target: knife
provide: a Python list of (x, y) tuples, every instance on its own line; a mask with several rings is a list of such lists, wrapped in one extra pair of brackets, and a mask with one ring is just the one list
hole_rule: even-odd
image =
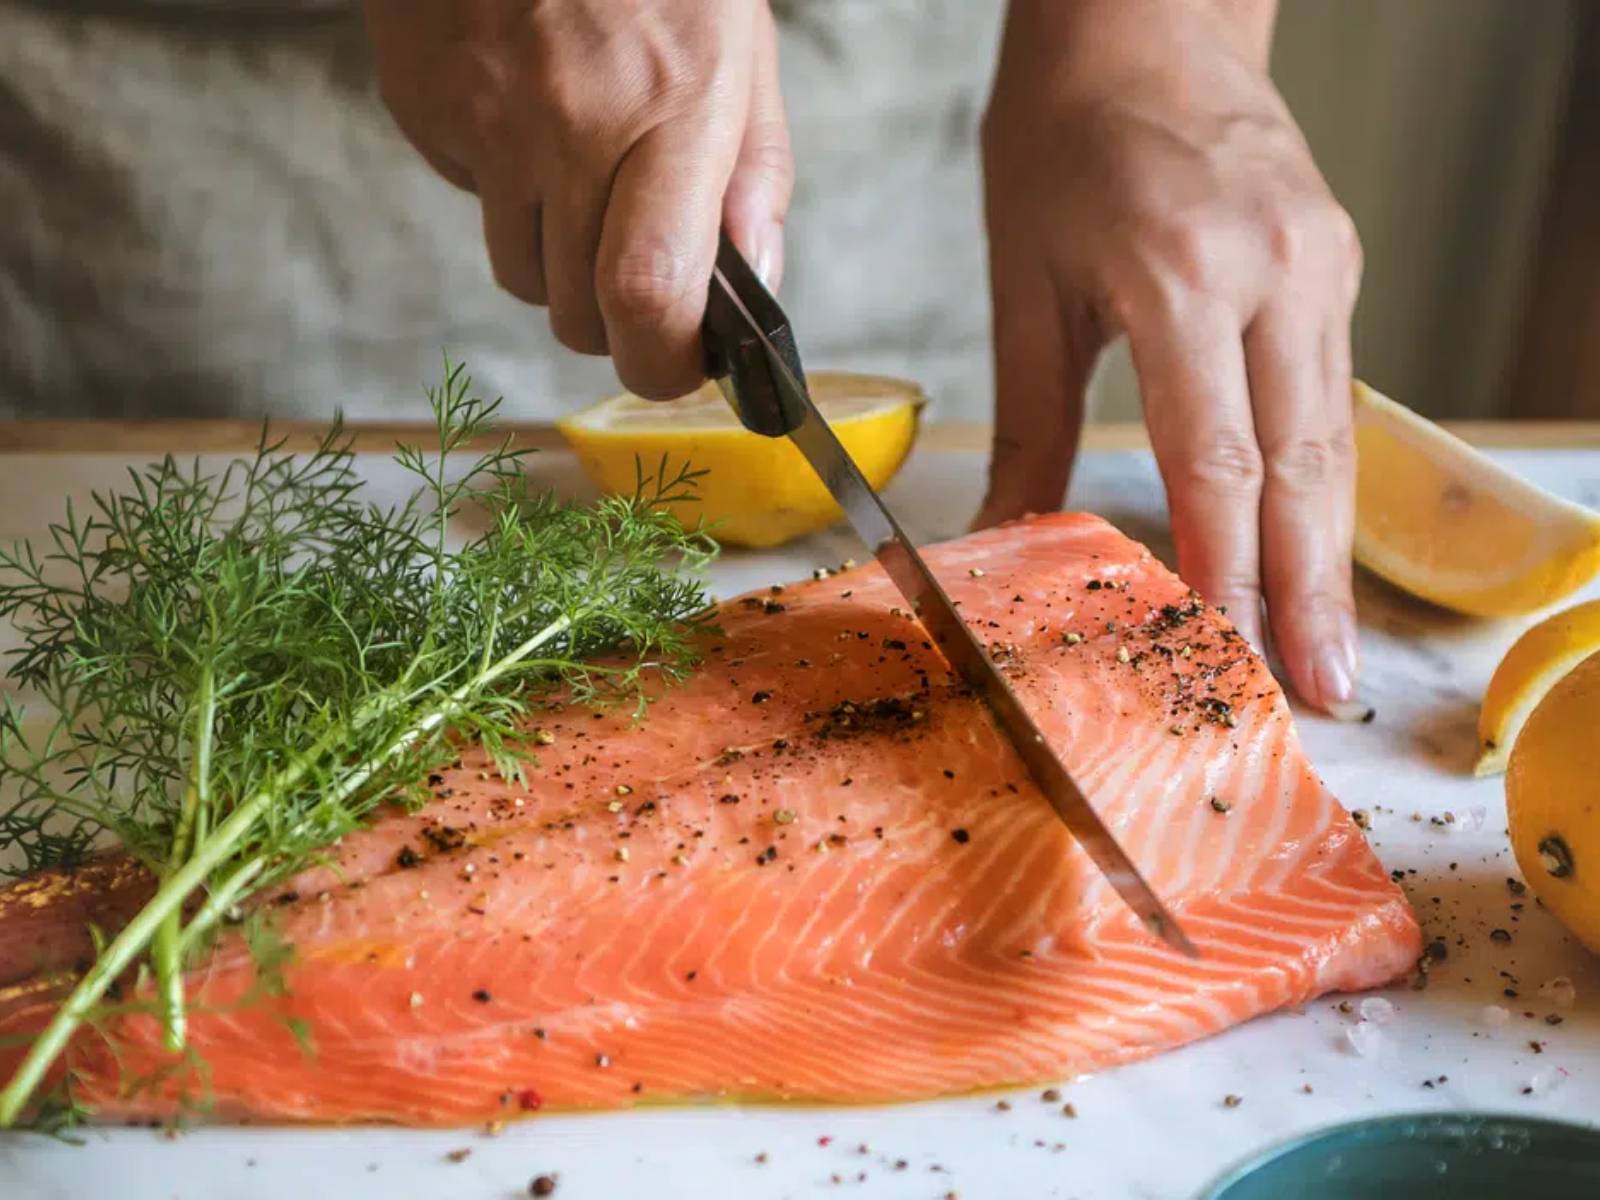
[(768, 437), (787, 436), (817, 473), (859, 537), (874, 554), (956, 672), (990, 706), (997, 723), (1054, 810), (1121, 897), (1148, 928), (1185, 955), (1199, 957), (1196, 948), (1142, 876), (1048, 743), (1018, 698), (983, 649), (890, 511), (881, 501), (810, 399), (797, 348), (786, 315), (724, 232), (721, 237), (704, 320), (708, 376), (713, 377), (747, 429)]

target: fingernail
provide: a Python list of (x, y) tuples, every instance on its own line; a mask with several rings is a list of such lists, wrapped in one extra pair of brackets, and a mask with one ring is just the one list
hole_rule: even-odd
[(1354, 682), (1348, 666), (1348, 657), (1345, 646), (1330, 640), (1318, 649), (1314, 667), (1314, 672), (1318, 698), (1331, 713), (1335, 705), (1350, 704), (1354, 699)]
[(764, 286), (770, 291), (776, 290), (774, 282), (779, 248), (779, 234), (774, 226), (767, 225), (760, 228), (756, 235), (757, 248), (753, 267)]
[(1359, 636), (1354, 615), (1342, 610), (1338, 615), (1338, 643), (1325, 646), (1315, 668), (1317, 684), (1325, 711), (1336, 720), (1347, 722), (1371, 721), (1374, 710), (1357, 697), (1357, 686), (1359, 655)]
[(1338, 721), (1348, 723), (1369, 723), (1375, 718), (1375, 708), (1358, 699), (1340, 702), (1329, 702), (1324, 704), (1324, 709), (1327, 715)]
[(1348, 672), (1353, 686), (1359, 680), (1359, 634), (1355, 616), (1347, 611), (1340, 611), (1339, 616), (1339, 623), (1342, 636), (1342, 647)]

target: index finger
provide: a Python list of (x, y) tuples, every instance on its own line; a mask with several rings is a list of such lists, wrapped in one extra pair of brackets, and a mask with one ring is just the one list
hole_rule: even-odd
[(689, 393), (703, 381), (704, 363), (700, 331), (717, 247), (723, 198), (737, 154), (738, 140), (716, 133), (709, 119), (680, 119), (651, 129), (626, 153), (615, 174), (603, 222), (596, 268), (597, 297), (615, 367), (624, 387), (645, 398), (666, 399)]
[(1146, 423), (1168, 498), (1181, 576), (1210, 603), (1225, 608), (1235, 627), (1258, 649), (1262, 647), (1259, 524), (1263, 464), (1254, 432), (1240, 323), (1232, 308), (1208, 296), (1189, 294), (1163, 302), (1124, 321), (1143, 400)]

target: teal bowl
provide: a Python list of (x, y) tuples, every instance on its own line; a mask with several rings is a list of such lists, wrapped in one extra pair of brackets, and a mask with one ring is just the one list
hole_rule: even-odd
[(1500, 1200), (1524, 1197), (1572, 1198), (1600, 1196), (1600, 1130), (1568, 1123), (1493, 1114), (1425, 1113), (1367, 1120), (1317, 1131), (1271, 1149), (1236, 1168), (1202, 1193), (1198, 1200)]

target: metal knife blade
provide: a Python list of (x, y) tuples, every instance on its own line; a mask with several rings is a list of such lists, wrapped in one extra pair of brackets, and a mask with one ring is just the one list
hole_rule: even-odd
[(1148, 928), (1184, 954), (1197, 958), (1199, 952), (1142, 876), (1043, 736), (1021, 702), (964, 621), (891, 512), (879, 498), (811, 400), (786, 318), (725, 235), (708, 297), (707, 328), (711, 372), (746, 425), (768, 436), (787, 435), (814, 469), (846, 515), (846, 519), (908, 601), (953, 669), (984, 699), (1036, 785), (1121, 898)]

